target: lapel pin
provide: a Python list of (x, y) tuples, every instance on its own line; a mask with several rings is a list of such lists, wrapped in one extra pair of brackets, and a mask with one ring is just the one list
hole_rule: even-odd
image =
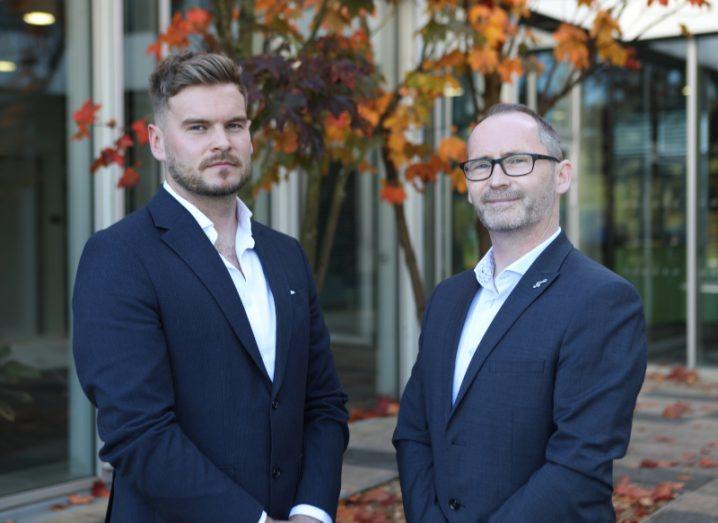
[(296, 293), (295, 291), (290, 289), (290, 295), (295, 295)]
[(542, 279), (544, 280), (537, 281), (533, 286), (534, 289), (539, 288), (540, 286), (548, 281), (547, 279)]

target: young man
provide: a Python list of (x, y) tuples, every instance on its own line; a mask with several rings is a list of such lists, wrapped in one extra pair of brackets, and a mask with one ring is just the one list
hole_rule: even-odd
[(575, 250), (559, 227), (559, 198), (570, 189), (572, 164), (563, 159), (558, 134), (539, 116), (524, 106), (504, 104), (492, 107), (474, 129), (468, 143), (469, 160), (463, 164), (471, 203), (491, 236), (492, 247), (475, 268), (443, 281), (435, 290), (426, 309), (418, 358), (402, 399), (395, 441), (407, 521), (498, 522), (613, 522), (611, 461), (624, 455), (629, 442), (632, 414), (645, 371), (646, 355), (643, 313), (640, 300), (632, 285)]
[(235, 195), (251, 175), (251, 144), (246, 95), (238, 67), (229, 58), (215, 54), (189, 53), (170, 57), (159, 64), (150, 79), (155, 122), (149, 129), (152, 153), (165, 167), (167, 181), (148, 205), (89, 239), (79, 266), (74, 295), (74, 354), (81, 384), (98, 411), (98, 430), (104, 444), (99, 456), (115, 468), (107, 520), (113, 522), (272, 522), (271, 518), (331, 522), (338, 504), (342, 455), (348, 441), (346, 398), (339, 384), (310, 269), (299, 242), (251, 220), (251, 212)]

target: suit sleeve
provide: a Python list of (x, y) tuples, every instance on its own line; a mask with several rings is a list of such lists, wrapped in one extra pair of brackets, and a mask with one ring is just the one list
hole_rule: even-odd
[(417, 521), (437, 522), (446, 521), (436, 501), (437, 497), (434, 482), (434, 470), (431, 440), (426, 416), (425, 391), (423, 382), (424, 370), (423, 334), (431, 306), (430, 300), (425, 314), (420, 337), (418, 355), (401, 400), (397, 426), (393, 436), (393, 443), (397, 451), (397, 460), (404, 508), (407, 521), (413, 522)]
[(159, 307), (152, 283), (143, 265), (127, 245), (110, 231), (103, 231), (90, 239), (84, 250), (78, 269), (73, 299), (73, 349), (79, 379), (87, 396), (97, 408), (97, 422), (99, 434), (104, 443), (99, 457), (113, 465), (115, 473), (127, 479), (152, 507), (168, 521), (201, 522), (258, 521), (263, 509), (261, 505), (213, 464), (182, 431), (175, 418), (173, 382)]
[(490, 522), (567, 521), (615, 521), (611, 501), (613, 460), (624, 456), (630, 439), (632, 418), (637, 396), (644, 378), (647, 358), (643, 312), (640, 300), (634, 288), (624, 281), (615, 281), (596, 290), (574, 315), (564, 336), (556, 371), (553, 406), (554, 432), (548, 441), (545, 464), (491, 516)]
[(348, 417), (345, 405), (347, 398), (341, 387), (330, 348), (329, 333), (324, 321), (310, 267), (303, 250), (297, 243), (307, 275), (310, 323), (309, 346), (309, 357), (304, 415), (302, 473), (297, 490), (294, 505), (309, 505), (320, 508), (332, 516), (336, 514), (341, 484), (342, 456), (349, 442)]

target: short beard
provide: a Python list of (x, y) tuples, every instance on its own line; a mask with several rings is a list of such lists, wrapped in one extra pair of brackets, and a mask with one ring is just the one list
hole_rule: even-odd
[(198, 172), (190, 167), (176, 163), (173, 158), (168, 158), (167, 163), (167, 168), (170, 175), (177, 184), (190, 193), (200, 196), (217, 198), (237, 194), (242, 187), (247, 183), (250, 177), (251, 169), (251, 163), (247, 164), (243, 164), (235, 157), (227, 155), (220, 157), (213, 157), (205, 161), (200, 164), (199, 170), (205, 168), (214, 162), (225, 160), (233, 162), (240, 166), (242, 172), (239, 180), (235, 183), (228, 186), (214, 187), (208, 185)]
[[(488, 231), (505, 232), (523, 229), (539, 222), (552, 211), (556, 200), (555, 183), (548, 183), (542, 192), (531, 198), (527, 198), (523, 191), (515, 189), (500, 191), (489, 190), (481, 196), (481, 204), (476, 206), (477, 217)], [(500, 199), (519, 199), (510, 209), (494, 210), (489, 210), (487, 200)]]

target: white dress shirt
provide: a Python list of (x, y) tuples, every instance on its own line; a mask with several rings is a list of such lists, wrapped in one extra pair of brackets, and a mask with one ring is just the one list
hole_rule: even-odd
[[(274, 379), (276, 352), (276, 313), (273, 295), (254, 247), (255, 243), (252, 235), (251, 222), (252, 211), (237, 197), (237, 216), (238, 224), (235, 240), (235, 251), (241, 270), (219, 253), (222, 260), (227, 269), (245, 310), (264, 365), (270, 379)], [(194, 205), (182, 197), (165, 181), (163, 185), (165, 190), (190, 212), (212, 244), (216, 242), (218, 234), (212, 221)], [(312, 517), (324, 523), (332, 523), (332, 519), (324, 510), (311, 505), (301, 504), (292, 508), (290, 516), (299, 514)], [(265, 523), (268, 515), (263, 511), (258, 523)]]
[(553, 235), (542, 243), (505, 268), (499, 275), (495, 277), (495, 263), (492, 247), (475, 267), (474, 271), (480, 286), (471, 303), (463, 328), (457, 352), (453, 377), (452, 404), (456, 401), (462, 382), (473, 356), (486, 332), (504, 303), (523, 276), (538, 257), (561, 232), (560, 226)]

